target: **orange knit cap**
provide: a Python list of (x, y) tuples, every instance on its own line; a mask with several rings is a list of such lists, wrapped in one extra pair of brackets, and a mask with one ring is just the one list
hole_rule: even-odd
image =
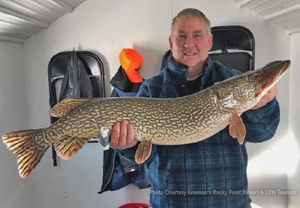
[(128, 77), (131, 82), (136, 83), (143, 82), (143, 79), (141, 75), (140, 70), (143, 64), (143, 59), (141, 55), (136, 51), (132, 49), (123, 49), (121, 53), (120, 54), (120, 62), (122, 67), (125, 71)]

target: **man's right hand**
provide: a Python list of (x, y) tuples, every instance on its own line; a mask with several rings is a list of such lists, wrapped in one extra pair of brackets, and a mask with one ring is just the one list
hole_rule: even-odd
[(113, 127), (112, 127), (110, 144), (110, 148), (122, 150), (133, 147), (139, 142), (136, 140), (135, 139), (134, 130), (134, 126), (131, 124), (126, 120), (122, 120), (122, 122), (118, 122), (114, 123)]

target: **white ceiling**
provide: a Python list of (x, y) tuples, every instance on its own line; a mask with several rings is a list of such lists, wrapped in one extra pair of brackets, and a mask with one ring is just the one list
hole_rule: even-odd
[(44, 28), (48, 28), (51, 23), (67, 13), (71, 13), (73, 9), (82, 3), (87, 0), (0, 0), (0, 41), (22, 43), (29, 37)]
[(249, 9), (258, 14), (262, 16), (265, 21), (271, 22), (287, 30), (289, 34), (300, 33), (300, 0), (233, 0), (241, 9), (245, 8)]
[[(0, 41), (23, 43), (27, 38), (44, 28), (48, 28), (51, 23), (67, 13), (71, 13), (74, 8), (78, 6), (86, 0), (0, 0)], [(298, 33), (300, 32), (300, 0), (231, 0), (237, 3), (237, 6), (241, 8), (241, 9), (246, 8), (261, 15), (264, 20), (271, 22), (287, 30), (289, 34)]]

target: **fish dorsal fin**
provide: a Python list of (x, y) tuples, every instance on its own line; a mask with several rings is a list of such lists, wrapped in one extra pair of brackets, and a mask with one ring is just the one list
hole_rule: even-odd
[(66, 135), (62, 138), (57, 139), (53, 145), (55, 150), (56, 150), (58, 156), (59, 156), (63, 159), (68, 159), (72, 158), (75, 154), (77, 154), (80, 149), (89, 141), (89, 138), (87, 137), (80, 137), (74, 136), (74, 137)]
[(235, 114), (230, 117), (229, 129), (229, 133), (232, 137), (237, 139), (240, 145), (242, 145), (244, 142), (246, 134), (246, 129), (242, 120), (240, 116), (236, 114)]
[(53, 117), (58, 117), (58, 118), (62, 117), (66, 115), (72, 110), (83, 103), (90, 101), (91, 98), (81, 98), (77, 99), (71, 98), (67, 98), (55, 105), (50, 111), (50, 115)]
[(144, 140), (144, 141), (140, 143), (136, 151), (135, 158), (136, 163), (139, 164), (143, 163), (150, 157), (152, 149), (152, 145), (151, 140)]

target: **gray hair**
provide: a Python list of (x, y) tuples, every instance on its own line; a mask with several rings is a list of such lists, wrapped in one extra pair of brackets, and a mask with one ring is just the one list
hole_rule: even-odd
[(206, 16), (205, 14), (198, 10), (193, 8), (187, 8), (181, 11), (173, 18), (172, 23), (171, 29), (173, 32), (173, 27), (177, 21), (179, 17), (183, 16), (184, 17), (189, 16), (193, 16), (198, 17), (203, 20), (204, 20), (205, 24), (206, 22), (207, 27), (207, 31), (210, 36), (211, 32), (211, 26), (210, 21)]

